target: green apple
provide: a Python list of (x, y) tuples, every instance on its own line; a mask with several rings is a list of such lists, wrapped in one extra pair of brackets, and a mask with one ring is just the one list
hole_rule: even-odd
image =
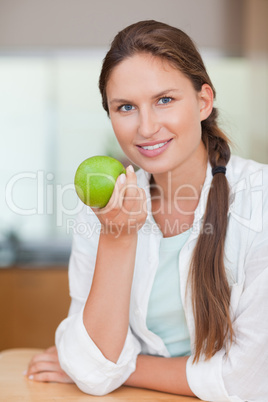
[(111, 157), (105, 156), (94, 156), (84, 160), (78, 167), (75, 176), (74, 183), (77, 194), (83, 203), (91, 207), (102, 208), (106, 206), (113, 192), (116, 180), (119, 175), (127, 172), (121, 162)]

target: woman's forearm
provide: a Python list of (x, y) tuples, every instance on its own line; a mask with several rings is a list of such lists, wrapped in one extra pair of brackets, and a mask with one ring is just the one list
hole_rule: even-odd
[(116, 362), (123, 348), (127, 334), (129, 322), (129, 312), (130, 296), (134, 269), (137, 240), (137, 234), (117, 238), (105, 234), (100, 237), (95, 270), (91, 290), (85, 306), (83, 319), (86, 330), (91, 338), (107, 359)]
[(129, 377), (125, 384), (129, 386), (144, 388), (186, 396), (195, 396), (189, 387), (186, 375), (186, 364), (189, 356), (182, 357), (168, 358), (144, 355), (139, 355), (137, 359), (136, 371)]

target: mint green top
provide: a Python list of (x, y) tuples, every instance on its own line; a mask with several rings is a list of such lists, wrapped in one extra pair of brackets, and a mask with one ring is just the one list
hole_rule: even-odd
[(172, 357), (179, 356), (190, 355), (190, 339), (181, 298), (180, 288), (179, 265), (179, 257), (180, 251), (190, 235), (191, 229), (172, 237), (161, 239), (159, 255), (159, 263), (151, 292), (148, 305), (147, 318), (146, 320), (148, 329), (161, 337), (171, 356)]

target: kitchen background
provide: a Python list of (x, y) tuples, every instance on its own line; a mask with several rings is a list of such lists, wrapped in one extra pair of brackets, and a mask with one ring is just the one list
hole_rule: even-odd
[(128, 3), (122, 0), (0, 0), (0, 195), (0, 317), (1, 325), (0, 348), (27, 346), (46, 347), (53, 343), (54, 331), (59, 322), (67, 313), (69, 303), (67, 269), (75, 216), (79, 208), (73, 184), (74, 175), (77, 167), (86, 158), (99, 153), (125, 159), (116, 141), (108, 118), (101, 105), (101, 99), (98, 90), (98, 78), (102, 60), (114, 35), (126, 25), (142, 19), (156, 19), (178, 27), (187, 32), (198, 45), (217, 92), (216, 105), (219, 109), (221, 126), (233, 141), (233, 153), (268, 164), (268, 0), (138, 0)]

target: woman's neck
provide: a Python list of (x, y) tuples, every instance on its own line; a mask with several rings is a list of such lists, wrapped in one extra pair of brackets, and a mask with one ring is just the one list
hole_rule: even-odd
[(206, 175), (207, 165), (207, 153), (204, 146), (204, 152), (199, 153), (200, 158), (195, 157), (193, 161), (188, 161), (182, 165), (178, 166), (174, 169), (164, 173), (152, 175), (150, 185), (151, 197), (152, 213), (157, 224), (162, 232), (164, 237), (170, 237), (181, 233), (187, 230), (192, 226), (194, 219), (194, 213), (198, 205)]
[(151, 180), (151, 195), (157, 195), (162, 198), (164, 202), (170, 201), (176, 198), (193, 198), (195, 197), (199, 200), (206, 175), (208, 156), (204, 147), (204, 152), (201, 152), (199, 157), (194, 159), (194, 161), (188, 161), (167, 172), (152, 175)]

